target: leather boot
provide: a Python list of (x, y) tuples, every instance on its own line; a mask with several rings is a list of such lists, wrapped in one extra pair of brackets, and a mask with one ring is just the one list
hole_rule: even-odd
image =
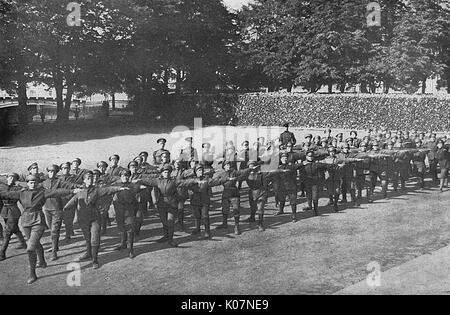
[(92, 259), (92, 247), (90, 241), (86, 243), (86, 250), (85, 254), (80, 257), (79, 257), (77, 261), (80, 262)]
[(281, 201), (280, 201), (278, 205), (278, 211), (276, 215), (278, 216), (280, 215), (284, 215), (284, 210), (285, 202)]
[(171, 247), (178, 247), (178, 244), (173, 240), (174, 232), (174, 228), (173, 226), (169, 226), (168, 229), (168, 240), (167, 244)]
[(40, 244), (38, 244), (38, 245), (36, 248), (37, 259), (37, 263), (36, 268), (46, 268), (47, 266), (47, 262), (46, 264), (44, 253), (44, 249), (42, 245)]
[(353, 206), (357, 207), (361, 206), (359, 204), (359, 202), (356, 196), (356, 192), (355, 190), (351, 190), (350, 192), (351, 198), (351, 200), (353, 204)]
[(115, 251), (119, 251), (123, 250), (127, 248), (127, 231), (126, 233), (125, 231), (121, 233), (121, 244), (115, 247), (114, 249)]
[(92, 258), (92, 265), (93, 269), (98, 269), (99, 267), (98, 258), (99, 246), (92, 246), (92, 254), (91, 252)]
[(134, 250), (134, 233), (135, 232), (132, 231), (128, 232), (128, 238), (129, 254), (129, 258), (132, 259), (135, 257)]
[(4, 261), (6, 258), (6, 251), (9, 245), (10, 240), (11, 238), (11, 234), (4, 231), (3, 234), (3, 242), (0, 251), (0, 261)]
[(163, 226), (163, 233), (164, 233), (163, 237), (155, 241), (158, 243), (163, 243), (169, 240), (168, 233), (169, 235), (168, 228), (167, 226)]
[(205, 217), (207, 218), (203, 218), (205, 231), (204, 235), (204, 239), (210, 239), (212, 237), (210, 229), (210, 221), (209, 217)]
[(19, 241), (19, 245), (15, 248), (18, 249), (25, 249), (27, 248), (27, 244), (23, 235), (20, 231), (16, 233), (16, 237), (17, 236)]
[(256, 222), (255, 215), (253, 212), (247, 219), (242, 222), (247, 223), (252, 223)]
[(178, 218), (177, 225), (176, 227), (177, 231), (183, 232), (185, 231), (184, 222), (184, 208), (178, 210)]
[(52, 235), (52, 256), (51, 261), (56, 261), (58, 258), (57, 254), (58, 250), (58, 248), (59, 236), (54, 235), (53, 237)]
[(216, 229), (221, 230), (221, 229), (224, 230), (228, 229), (228, 219), (227, 215), (223, 215), (223, 220), (222, 224), (216, 227)]
[(28, 251), (29, 265), (30, 273), (27, 282), (29, 285), (33, 283), (38, 280), (36, 273), (37, 254), (36, 251)]
[(239, 223), (239, 217), (235, 217), (235, 221), (234, 234), (236, 235), (240, 235), (241, 233)]
[(292, 220), (294, 223), (297, 222), (297, 205), (291, 205), (292, 211)]

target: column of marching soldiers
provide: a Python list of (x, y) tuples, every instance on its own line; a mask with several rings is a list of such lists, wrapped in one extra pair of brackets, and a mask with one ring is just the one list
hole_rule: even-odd
[[(223, 186), (221, 200), (223, 222), (216, 229), (228, 230), (228, 216), (234, 217), (234, 233), (240, 235), (240, 191), (245, 181), (249, 190), (250, 216), (245, 222), (257, 222), (258, 231), (264, 231), (264, 210), (269, 196), (274, 196), (278, 215), (284, 215), (285, 201), (289, 199), (293, 223), (297, 221), (297, 193), (306, 198), (308, 206), (301, 211), (312, 211), (315, 216), (319, 215), (318, 202), (324, 188), (334, 211), (338, 212), (340, 203), (356, 207), (360, 206), (364, 194), (369, 204), (373, 202), (375, 188), (379, 183), (383, 199), (388, 197), (388, 185), (392, 184), (393, 191), (406, 190), (406, 182), (415, 176), (420, 190), (425, 189), (425, 177), (430, 174), (433, 185), (438, 185), (441, 192), (447, 184), (450, 144), (447, 137), (439, 138), (433, 132), (369, 130), (368, 135), (360, 139), (356, 131), (352, 131), (346, 140), (341, 132), (333, 138), (328, 128), (321, 136), (306, 135), (304, 143), (298, 144), (287, 123), (280, 137), (271, 141), (259, 137), (250, 149), (249, 141), (243, 142), (241, 150), (237, 150), (232, 141), (226, 143), (223, 155), (215, 157), (209, 143), (204, 143), (200, 160), (193, 144), (193, 137), (186, 138), (186, 147), (171, 161), (171, 153), (165, 147), (167, 139), (158, 139), (160, 148), (153, 153), (150, 165), (148, 152), (142, 152), (124, 168), (120, 165), (120, 157), (116, 155), (109, 156), (109, 163), (101, 161), (93, 171), (80, 168), (82, 162), (78, 157), (71, 162), (46, 167), (46, 174), (40, 173), (38, 163), (30, 164), (27, 174), (9, 173), (1, 175), (4, 182), (0, 183), (1, 213), (5, 226), (0, 254), (0, 261), (5, 260), (7, 248), (13, 233), (18, 237), (20, 249), (26, 249), (29, 261), (29, 285), (37, 280), (36, 268), (47, 268), (43, 247), (40, 240), (48, 227), (51, 232), (51, 260), (58, 259), (60, 233), (63, 221), (65, 226), (65, 243), (69, 244), (73, 236), (75, 216), (86, 243), (86, 252), (78, 261), (92, 260), (93, 269), (99, 268), (98, 255), (101, 239), (110, 224), (109, 210), (112, 203), (121, 240), (116, 250), (128, 250), (129, 257), (134, 258), (134, 241), (139, 235), (144, 218), (148, 216), (148, 210), (154, 208), (159, 214), (165, 234), (157, 242), (177, 247), (174, 237), (174, 229), (185, 231), (184, 222), (185, 204), (188, 199), (195, 222), (192, 234), (207, 239), (212, 238), (209, 213), (213, 194), (212, 187)], [(218, 172), (212, 167), (216, 161), (223, 169)], [(19, 217), (22, 229), (25, 233), (26, 241), (19, 228)], [(205, 233), (201, 236), (201, 224)]]

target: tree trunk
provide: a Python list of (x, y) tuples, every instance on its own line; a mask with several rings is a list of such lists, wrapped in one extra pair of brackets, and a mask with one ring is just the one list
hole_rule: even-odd
[(342, 82), (340, 86), (340, 91), (341, 93), (345, 93), (346, 83), (344, 82)]
[(115, 96), (115, 92), (113, 92), (111, 93), (112, 103), (112, 110), (115, 110), (115, 104), (116, 100)]
[(328, 94), (332, 94), (333, 92), (333, 83), (330, 82), (328, 85)]
[(427, 79), (426, 78), (422, 80), (422, 94), (426, 94), (426, 86), (427, 88), (426, 81)]
[(181, 79), (182, 81), (181, 75), (181, 71), (182, 70), (178, 69), (176, 71), (176, 89), (175, 91), (177, 96), (181, 95), (180, 94), (181, 88)]
[(28, 117), (27, 96), (27, 84), (26, 79), (24, 75), (21, 75), (18, 81), (18, 116), (19, 124), (22, 126), (26, 126), (28, 123)]
[(68, 83), (67, 87), (67, 91), (65, 100), (64, 105), (64, 113), (63, 120), (65, 121), (69, 121), (71, 104), (72, 102), (72, 98), (74, 91), (74, 86), (72, 83)]
[(390, 87), (390, 83), (388, 81), (384, 81), (383, 88), (383, 90), (384, 94), (388, 94), (389, 92)]
[(64, 110), (63, 89), (63, 80), (61, 76), (60, 75), (56, 75), (55, 77), (54, 75), (54, 82), (56, 93), (57, 112), (57, 116), (56, 121), (59, 122), (63, 122), (64, 120)]

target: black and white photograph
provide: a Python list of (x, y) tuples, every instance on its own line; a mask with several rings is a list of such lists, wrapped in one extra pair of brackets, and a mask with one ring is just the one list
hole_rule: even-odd
[(0, 295), (117, 295), (162, 296), (151, 301), (180, 312), (277, 311), (276, 297), (326, 295), (450, 295), (450, 188), (448, 183), (450, 164), (450, 0), (0, 0)]

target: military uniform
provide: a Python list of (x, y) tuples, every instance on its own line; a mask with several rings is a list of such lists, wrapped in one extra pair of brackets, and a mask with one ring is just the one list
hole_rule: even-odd
[(338, 202), (341, 191), (342, 168), (339, 165), (340, 162), (337, 156), (330, 156), (321, 161), (329, 166), (325, 171), (325, 185), (327, 190), (328, 196), (330, 200), (329, 205), (333, 205), (335, 212), (338, 212)]
[[(18, 248), (21, 249), (26, 249), (26, 243), (24, 238), (19, 228), (19, 219), (21, 215), (20, 210), (17, 205), (17, 200), (10, 200), (6, 198), (0, 201), (0, 216), (4, 219), (5, 225), (5, 230), (1, 233), (3, 233), (3, 241), (2, 246), (0, 250), (0, 262), (6, 258), (6, 251), (9, 245), (10, 240), (13, 234), (17, 236), (20, 244)], [(11, 191), (19, 191), (22, 189), (13, 183), (10, 185), (0, 183), (0, 190), (8, 192)], [(16, 173), (17, 177), (15, 178), (19, 177)]]
[[(58, 189), (46, 190), (42, 188), (31, 190), (27, 188), (20, 191), (0, 191), (0, 198), (10, 199), (13, 202), (21, 201), (20, 202), (24, 210), (21, 217), (21, 224), (28, 240), (27, 247), (27, 251), (29, 259), (30, 269), (30, 276), (27, 282), (30, 284), (36, 281), (37, 277), (35, 271), (37, 267), (47, 267), (44, 256), (44, 250), (40, 242), (42, 236), (47, 227), (46, 225), (45, 218), (42, 208), (48, 198), (57, 197), (61, 197), (72, 193), (72, 191), (67, 189)], [(33, 181), (39, 181), (38, 177), (34, 176), (29, 176), (26, 180)]]
[[(286, 198), (288, 195), (292, 211), (292, 215), (293, 221), (297, 220), (296, 214), (297, 212), (297, 171), (303, 166), (300, 164), (290, 164), (286, 163), (282, 164), (278, 167), (278, 175), (274, 179), (277, 183), (275, 192), (278, 203), (278, 214), (283, 214), (285, 205)], [(285, 153), (281, 156), (286, 156), (289, 154)]]

